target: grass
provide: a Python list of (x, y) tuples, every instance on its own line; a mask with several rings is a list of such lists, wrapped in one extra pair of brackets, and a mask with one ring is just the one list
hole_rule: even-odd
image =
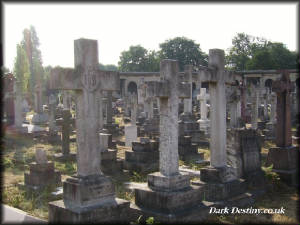
[[(4, 139), (6, 144), (3, 150), (3, 165), (4, 169), (3, 176), (3, 181), (2, 203), (21, 209), (31, 215), (47, 220), (48, 216), (48, 203), (50, 200), (50, 188), (38, 193), (33, 193), (27, 192), (18, 186), (19, 183), (24, 181), (24, 171), (28, 170), (30, 162), (34, 161), (34, 155), (36, 146), (41, 146), (46, 150), (49, 160), (56, 153), (61, 151), (60, 145), (51, 145), (47, 143), (41, 143), (41, 142), (11, 134), (8, 134)], [(272, 171), (272, 167), (265, 167), (263, 164), (262, 168), (266, 175), (268, 185), (266, 194), (256, 201), (252, 208), (278, 208), (283, 207), (287, 210), (285, 214), (263, 215), (236, 215), (209, 216), (204, 222), (233, 224), (254, 222), (259, 223), (275, 223), (279, 224), (290, 223), (299, 224), (298, 212), (299, 194), (296, 189), (288, 186), (281, 182), (277, 174)], [(132, 174), (126, 173), (116, 174), (110, 177), (115, 187), (116, 197), (128, 200), (134, 203), (134, 191), (125, 189), (123, 183), (128, 181), (135, 182), (146, 182), (148, 176), (135, 172)], [(69, 162), (65, 163), (59, 162), (55, 162), (55, 168), (62, 172), (62, 181), (68, 176), (75, 174), (77, 169), (77, 162)], [(195, 163), (196, 158), (188, 158), (185, 160), (180, 160), (178, 165), (189, 167), (193, 169), (199, 170), (200, 166)], [(262, 157), (264, 163), (269, 148), (275, 146), (273, 142), (265, 142), (262, 148)], [(122, 146), (118, 146), (118, 158), (124, 158), (124, 151), (131, 148)], [(197, 150), (204, 153), (204, 159), (209, 159), (210, 155), (209, 149), (203, 148)], [(76, 143), (70, 143), (70, 152), (77, 152)], [(157, 222), (150, 218), (146, 224), (153, 224)]]

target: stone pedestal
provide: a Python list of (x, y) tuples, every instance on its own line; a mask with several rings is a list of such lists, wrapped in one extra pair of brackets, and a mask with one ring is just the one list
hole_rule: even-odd
[(61, 185), (61, 176), (60, 172), (54, 169), (54, 163), (49, 161), (46, 163), (40, 164), (35, 162), (31, 163), (30, 162), (29, 168), (30, 166), (29, 173), (26, 172), (24, 175), (24, 180), (25, 186), (31, 189), (36, 190), (42, 189), (52, 185), (56, 186)]
[[(163, 176), (160, 172), (156, 172), (148, 175), (148, 187), (146, 184), (142, 187), (135, 189), (135, 204), (142, 210), (141, 213), (146, 214), (150, 212), (152, 216), (154, 215), (159, 221), (166, 222), (171, 222), (186, 221), (187, 215), (184, 215), (184, 212), (189, 215), (193, 214), (193, 209), (199, 207), (203, 198), (203, 193), (199, 191), (199, 187), (193, 186), (190, 185), (189, 176), (188, 174), (182, 173), (172, 176)], [(201, 214), (201, 211), (197, 213)]]
[(101, 171), (105, 174), (113, 174), (119, 172), (121, 172), (123, 167), (123, 163), (122, 160), (118, 159), (117, 158), (117, 150), (113, 149), (108, 149), (105, 151), (101, 152)]
[(299, 186), (299, 148), (295, 146), (291, 146), (289, 147), (274, 147), (269, 149), (269, 151), (267, 159), (267, 166), (273, 164), (273, 171), (279, 174), (280, 178), (287, 183), (294, 186)]
[[(192, 143), (192, 137), (190, 136), (179, 136), (178, 145), (178, 152), (180, 156), (184, 158), (186, 156), (192, 154), (197, 154), (198, 152), (198, 145), (194, 143)], [(203, 154), (202, 157), (203, 159)]]
[(132, 146), (132, 142), (137, 140), (137, 126), (135, 125), (129, 125), (125, 126), (125, 146), (129, 146), (130, 147)]
[(86, 177), (72, 176), (66, 180), (63, 185), (63, 200), (54, 201), (49, 203), (49, 221), (54, 222), (60, 222), (64, 223), (68, 222), (79, 223), (120, 222), (125, 222), (128, 215), (128, 208), (130, 203), (127, 201), (115, 198), (113, 183), (109, 179), (102, 175), (91, 175)]
[(33, 115), (32, 120), (31, 122), (33, 122), (31, 123), (37, 125), (46, 123), (48, 120), (48, 115), (44, 113), (37, 113)]
[(139, 139), (141, 140), (132, 142), (132, 151), (128, 150), (129, 151), (125, 151), (125, 158), (124, 165), (125, 169), (129, 170), (130, 171), (135, 171), (143, 173), (147, 173), (151, 172), (156, 171), (159, 169), (159, 155), (158, 146), (159, 146), (158, 142), (151, 140), (148, 139), (150, 138), (141, 138)]

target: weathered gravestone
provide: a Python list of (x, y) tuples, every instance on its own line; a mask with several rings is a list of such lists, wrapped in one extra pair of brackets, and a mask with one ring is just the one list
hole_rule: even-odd
[(107, 90), (119, 90), (119, 73), (110, 71), (99, 71), (98, 46), (96, 40), (82, 39), (74, 40), (75, 54), (75, 69), (70, 69), (56, 68), (51, 71), (51, 86), (57, 89), (62, 89), (75, 90), (76, 94), (76, 114), (77, 144), (77, 173), (63, 182), (63, 200), (51, 202), (49, 204), (49, 222), (97, 223), (122, 221), (124, 222), (128, 216), (129, 202), (121, 199), (115, 198), (114, 186), (111, 180), (102, 174), (101, 169), (101, 161), (99, 131), (99, 99), (100, 91)]
[(199, 211), (201, 211), (200, 207), (202, 198), (198, 188), (190, 185), (189, 175), (187, 173), (179, 172), (178, 135), (178, 105), (180, 97), (190, 97), (190, 85), (179, 81), (178, 61), (174, 60), (162, 60), (160, 66), (160, 82), (147, 82), (147, 91), (150, 95), (158, 97), (160, 102), (160, 117), (159, 172), (152, 173), (148, 175), (148, 183), (143, 186), (135, 189), (135, 204), (142, 210), (140, 213), (154, 216), (158, 221), (177, 222), (187, 220), (187, 216), (196, 212), (200, 215)]
[(15, 115), (14, 126), (17, 131), (21, 133), (28, 133), (28, 128), (23, 126), (24, 116), (23, 118), (22, 105), (22, 84), (20, 81), (16, 81), (18, 82), (15, 82), (15, 107), (14, 105), (15, 111)]
[(259, 96), (259, 93), (257, 89), (254, 84), (251, 84), (251, 98), (252, 102), (251, 107), (251, 126), (253, 129), (257, 129), (258, 113)]
[(114, 136), (118, 136), (119, 132), (119, 125), (114, 122), (113, 121), (113, 115), (112, 100), (113, 102), (112, 95), (112, 91), (107, 91), (107, 96), (106, 113), (106, 124), (104, 124), (104, 128), (108, 130), (108, 133), (112, 134)]
[(280, 178), (284, 181), (292, 185), (299, 186), (299, 148), (292, 145), (291, 130), (290, 93), (292, 91), (292, 87), (288, 71), (283, 70), (280, 80), (275, 81), (272, 85), (272, 89), (277, 95), (277, 106), (276, 111), (277, 115), (276, 132), (276, 140), (275, 138), (276, 147), (270, 148), (269, 151), (267, 161), (267, 165), (273, 164), (273, 171), (279, 174)]
[(125, 151), (125, 156), (124, 167), (126, 170), (139, 172), (143, 173), (147, 173), (157, 171), (159, 167), (159, 163), (158, 158), (159, 160), (158, 142), (145, 137), (140, 137), (139, 140), (133, 141), (132, 144), (132, 150), (129, 150)]
[(25, 172), (24, 177), (24, 179), (25, 187), (31, 190), (40, 190), (50, 186), (54, 187), (57, 186), (61, 185), (61, 176), (60, 172), (54, 169), (54, 163), (47, 160), (47, 156), (45, 151), (41, 148), (39, 146), (36, 150), (35, 156), (36, 162), (30, 163), (29, 166), (29, 173)]
[[(210, 106), (210, 126), (211, 130), (210, 139), (210, 166), (200, 170), (200, 181), (199, 185), (202, 186), (204, 191), (206, 200), (211, 201), (217, 201), (221, 200), (225, 201), (240, 194), (244, 193), (246, 188), (245, 181), (237, 178), (237, 170), (227, 165), (227, 160), (226, 143), (227, 139), (226, 130), (226, 103), (225, 84), (234, 84), (235, 81), (233, 73), (224, 70), (224, 66), (225, 60), (224, 51), (219, 49), (210, 49), (209, 52), (208, 68), (200, 70), (201, 76), (203, 76), (202, 80), (209, 82)], [(192, 182), (195, 184), (198, 182)]]
[(136, 122), (137, 110), (137, 95), (134, 93), (130, 95), (131, 105), (131, 124), (129, 125), (125, 125), (125, 146), (129, 146), (130, 147), (132, 146), (132, 142), (137, 140), (137, 133), (138, 135)]
[(202, 88), (200, 89), (200, 93), (201, 94), (197, 95), (197, 100), (201, 101), (200, 102), (200, 118), (197, 122), (199, 123), (199, 126), (200, 130), (204, 131), (207, 136), (209, 133), (209, 123), (210, 123), (208, 119), (207, 118), (207, 99), (209, 99), (209, 94), (206, 93), (206, 88)]
[(109, 143), (112, 142), (112, 134), (100, 133), (99, 136), (100, 140), (100, 144), (101, 164), (101, 171), (105, 174), (112, 174), (123, 171), (122, 170), (122, 161), (118, 159), (117, 158), (117, 150), (115, 149), (110, 148), (111, 144)]
[(50, 94), (49, 99), (49, 142), (51, 143), (55, 143), (60, 141), (60, 138), (58, 134), (58, 130), (56, 125), (55, 122), (55, 114), (56, 102), (56, 98), (54, 94)]
[(38, 80), (36, 86), (35, 84), (34, 102), (34, 111), (35, 113), (32, 118), (32, 124), (42, 124), (47, 122), (48, 120), (48, 115), (43, 112), (42, 95), (42, 85), (39, 79)]
[(76, 154), (72, 153), (70, 153), (70, 129), (71, 131), (70, 125), (75, 123), (75, 120), (72, 116), (69, 108), (64, 108), (62, 114), (62, 118), (58, 119), (56, 119), (56, 123), (57, 125), (62, 127), (61, 137), (62, 143), (62, 153), (58, 153), (54, 155), (55, 159), (60, 160), (75, 160), (76, 158)]
[(227, 130), (227, 164), (236, 169), (237, 169), (237, 177), (240, 178), (245, 179), (249, 188), (264, 192), (265, 181), (264, 174), (261, 168), (261, 146), (259, 136), (256, 130), (251, 129), (239, 128), (233, 128)]

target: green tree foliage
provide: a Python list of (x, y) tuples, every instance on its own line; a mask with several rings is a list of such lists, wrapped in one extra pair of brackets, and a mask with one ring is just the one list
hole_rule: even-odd
[(239, 33), (233, 38), (232, 42), (233, 46), (229, 49), (229, 53), (226, 57), (226, 62), (229, 69), (237, 70), (241, 70), (274, 69), (289, 69), (298, 68), (299, 54), (295, 52), (289, 51), (283, 43), (271, 42), (263, 38), (255, 37), (249, 35), (244, 33)]
[(22, 46), (23, 45), (17, 44), (17, 55), (15, 59), (14, 70), (14, 74), (17, 80), (21, 82), (22, 86), (22, 89), (24, 93), (28, 91), (29, 80), (30, 74), (29, 64), (27, 56), (25, 51)]
[(23, 39), (21, 43), (22, 47), (25, 51), (27, 56), (30, 67), (29, 92), (31, 99), (33, 99), (33, 95), (35, 86), (39, 80), (41, 81), (42, 85), (44, 85), (46, 81), (44, 77), (44, 72), (42, 64), (42, 59), (41, 52), (39, 49), (39, 45), (40, 45), (35, 28), (32, 26), (30, 26), (30, 29), (24, 29), (23, 34)]
[(146, 72), (152, 72), (159, 71), (159, 61), (157, 53), (154, 51), (149, 51), (143, 47), (139, 45), (135, 45), (137, 46), (130, 46), (129, 50), (121, 52), (121, 54), (120, 59), (118, 63), (120, 72), (121, 71), (126, 72), (134, 71), (139, 72), (143, 71)]
[(203, 65), (207, 65), (207, 54), (201, 51), (200, 46), (200, 45), (196, 43), (192, 40), (185, 37), (178, 37), (171, 39), (167, 40), (159, 45), (160, 47), (160, 58), (163, 59), (175, 59), (179, 61), (179, 66), (181, 71), (184, 69), (184, 65), (191, 65), (196, 66)]

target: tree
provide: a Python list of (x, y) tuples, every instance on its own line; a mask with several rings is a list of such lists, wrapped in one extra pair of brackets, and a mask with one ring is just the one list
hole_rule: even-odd
[(15, 60), (14, 69), (14, 73), (17, 80), (18, 81), (20, 81), (22, 85), (22, 90), (24, 93), (28, 91), (28, 89), (30, 73), (28, 58), (27, 59), (26, 53), (22, 46), (19, 44), (17, 44), (17, 54)]
[(192, 40), (185, 37), (178, 37), (171, 39), (167, 40), (159, 45), (160, 49), (159, 53), (161, 59), (174, 59), (179, 61), (179, 66), (181, 71), (184, 70), (184, 65), (191, 65), (196, 66), (203, 65), (207, 65), (207, 54), (201, 51), (200, 46), (201, 45), (197, 44)]
[(29, 94), (31, 99), (33, 99), (33, 95), (35, 86), (39, 81), (43, 84), (45, 84), (44, 72), (42, 64), (42, 59), (41, 52), (39, 49), (39, 45), (40, 45), (35, 28), (32, 26), (30, 26), (30, 29), (24, 29), (23, 34), (23, 39), (21, 43), (22, 47), (25, 51), (28, 59), (30, 71), (29, 88)]
[(120, 72), (121, 71), (128, 72), (132, 71), (143, 72), (141, 71), (148, 72), (152, 72), (159, 71), (159, 61), (157, 53), (154, 51), (149, 51), (143, 47), (139, 45), (135, 45), (137, 46), (130, 46), (129, 50), (121, 52), (121, 54), (120, 59), (118, 63)]

